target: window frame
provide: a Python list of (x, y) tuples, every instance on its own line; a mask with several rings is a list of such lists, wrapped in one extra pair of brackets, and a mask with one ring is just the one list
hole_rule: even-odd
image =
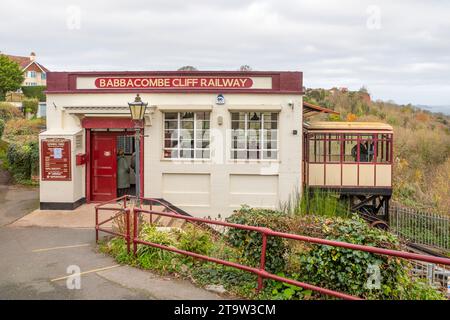
[[(268, 162), (275, 162), (279, 161), (280, 153), (280, 143), (279, 132), (280, 112), (261, 110), (253, 110), (249, 111), (230, 111), (230, 146), (228, 154), (230, 161), (235, 162), (249, 162), (247, 161), (257, 162), (261, 161)], [(249, 117), (254, 113), (261, 114), (261, 118), (259, 121), (260, 127), (258, 144), (260, 145), (259, 149), (253, 149), (249, 148), (249, 143), (248, 136), (249, 130), (255, 130), (249, 128)], [(244, 130), (245, 148), (241, 149), (232, 147), (234, 143), (233, 134), (233, 130)], [(242, 122), (240, 118), (240, 114), (244, 114), (244, 129), (233, 129), (233, 122)], [(276, 130), (276, 139), (265, 139), (264, 135), (264, 131), (272, 131)], [(276, 121), (270, 120), (264, 121), (265, 113), (276, 114)], [(247, 158), (237, 158), (232, 155), (238, 151), (247, 153)], [(265, 129), (264, 128), (265, 123), (271, 123), (276, 122), (276, 129)], [(276, 148), (265, 148), (265, 144), (267, 141), (276, 142)], [(276, 152), (276, 158), (264, 158), (264, 154), (270, 152)], [(249, 158), (251, 152), (258, 152), (258, 158)], [(233, 120), (233, 114), (238, 114), (239, 116), (239, 120)]]
[[(187, 110), (185, 111), (169, 111), (163, 112), (162, 149), (162, 160), (191, 161), (206, 161), (211, 160), (211, 111), (201, 111)], [(191, 138), (194, 142), (193, 148), (183, 148), (181, 142), (181, 130), (190, 130), (188, 129), (181, 129), (181, 115), (185, 113), (194, 113), (193, 122), (193, 137)], [(207, 140), (197, 138), (197, 130), (207, 130), (208, 132), (208, 140), (209, 144), (208, 148), (201, 148), (197, 147), (197, 142), (201, 141), (202, 142)], [(177, 115), (176, 124), (177, 122), (177, 129), (166, 129), (166, 115), (170, 113), (176, 113)], [(170, 139), (166, 138), (166, 130), (177, 130), (177, 139), (175, 140), (171, 138)], [(200, 129), (197, 128), (197, 121), (205, 121), (209, 122), (209, 128), (207, 129), (200, 128)], [(194, 157), (180, 157), (181, 150), (192, 150)], [(165, 146), (166, 140), (177, 141), (177, 144), (175, 148), (170, 148)], [(177, 157), (171, 157), (173, 156), (166, 157), (164, 153), (168, 150), (177, 150)], [(197, 157), (197, 151), (204, 152), (202, 151), (209, 150), (209, 156), (202, 158)], [(208, 114), (208, 119), (197, 119), (197, 113), (204, 113)], [(167, 120), (170, 121), (174, 121), (176, 120)]]

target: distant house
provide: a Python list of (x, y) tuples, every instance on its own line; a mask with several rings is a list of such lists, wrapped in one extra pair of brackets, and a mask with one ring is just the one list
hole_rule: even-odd
[(23, 86), (46, 86), (46, 81), (48, 69), (41, 64), (36, 61), (36, 54), (32, 51), (29, 56), (22, 56), (6, 55), (7, 57), (16, 62), (17, 62), (22, 69), (23, 70), (25, 79), (24, 78)]

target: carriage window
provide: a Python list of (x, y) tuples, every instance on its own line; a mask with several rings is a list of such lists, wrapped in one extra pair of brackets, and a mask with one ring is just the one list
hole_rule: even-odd
[(312, 134), (311, 136), (310, 134), (309, 147), (309, 162), (314, 163), (323, 163), (324, 161), (324, 154), (325, 146), (324, 135), (320, 134)]
[(377, 155), (376, 162), (379, 163), (391, 163), (392, 161), (391, 149), (392, 139), (392, 135), (390, 134), (380, 134), (378, 135), (377, 148)]
[(278, 157), (278, 113), (264, 112), (233, 112), (231, 115), (231, 159), (263, 159), (276, 160)]
[(330, 134), (325, 138), (327, 138), (326, 145), (327, 146), (326, 151), (326, 162), (331, 163), (339, 163), (341, 160), (341, 144), (340, 135), (338, 134)]
[(357, 162), (358, 146), (357, 139), (357, 135), (346, 134), (344, 135), (343, 150), (344, 162)]
[(164, 114), (164, 158), (175, 159), (210, 159), (210, 112), (169, 112)]
[(362, 162), (373, 162), (374, 160), (375, 144), (374, 135), (363, 135), (360, 137), (359, 148), (359, 161)]

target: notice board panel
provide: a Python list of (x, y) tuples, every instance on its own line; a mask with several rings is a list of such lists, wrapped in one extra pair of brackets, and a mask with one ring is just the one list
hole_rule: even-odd
[(41, 141), (41, 159), (42, 163), (41, 180), (46, 181), (71, 181), (71, 142), (69, 139), (57, 138), (49, 138)]

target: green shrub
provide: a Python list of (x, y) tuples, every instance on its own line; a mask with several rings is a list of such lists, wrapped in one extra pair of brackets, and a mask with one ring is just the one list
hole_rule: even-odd
[[(410, 265), (402, 259), (342, 248), (323, 245), (311, 245), (309, 249), (300, 254), (299, 258), (300, 262), (299, 269), (295, 271), (298, 280), (327, 288), (370, 299), (419, 299), (425, 296), (432, 298), (443, 298), (443, 296), (430, 287), (423, 286), (410, 278), (408, 272)], [(392, 249), (399, 249), (399, 244), (396, 236), (388, 232), (369, 227), (367, 223), (355, 215), (352, 219), (342, 219), (338, 218), (323, 220), (322, 225), (323, 232), (328, 235), (325, 238), (345, 242)], [(370, 280), (370, 270), (374, 268), (379, 268), (380, 282), (379, 289), (367, 285)]]
[(18, 117), (22, 117), (22, 115), (19, 109), (14, 105), (10, 103), (6, 102), (0, 102), (0, 119), (4, 120), (4, 122), (6, 122), (14, 118)]
[(46, 86), (22, 86), (22, 88), (21, 88), (24, 95), (29, 98), (35, 98), (39, 100), (37, 101), (44, 102), (46, 101), (46, 97), (44, 91), (46, 90)]
[[(285, 214), (276, 211), (261, 209), (254, 209), (244, 206), (239, 210), (225, 220), (229, 222), (234, 223), (255, 226), (266, 227), (274, 230), (283, 232), (289, 230), (289, 223)], [(259, 266), (262, 246), (262, 235), (258, 232), (231, 228), (227, 234), (229, 243), (233, 246), (240, 249), (243, 258), (252, 266)], [(277, 237), (267, 237), (266, 265), (266, 270), (273, 273), (282, 272), (286, 264), (288, 248), (287, 243), (284, 239)]]
[(9, 144), (7, 152), (7, 159), (10, 171), (12, 172), (14, 179), (18, 182), (25, 182), (38, 172), (39, 162), (39, 149), (37, 141), (31, 141), (26, 143), (14, 142)]
[(46, 123), (41, 119), (35, 119), (29, 120), (20, 118), (18, 119), (13, 119), (7, 122), (5, 127), (4, 134), (7, 139), (14, 141), (19, 141), (21, 138), (21, 136), (28, 136), (32, 137), (31, 139), (37, 140), (37, 137), (40, 131), (42, 126)]
[[(267, 287), (265, 291), (269, 291), (269, 295), (270, 299), (279, 300), (306, 300), (310, 299), (313, 293), (311, 290), (306, 290), (300, 287), (296, 286), (290, 284), (277, 281), (269, 280), (266, 284)], [(279, 276), (286, 277), (286, 275), (280, 272)]]
[(329, 114), (328, 117), (328, 121), (341, 121), (341, 119), (340, 115), (336, 114)]
[(193, 225), (188, 225), (181, 233), (179, 240), (179, 247), (180, 249), (200, 254), (206, 255), (210, 252), (213, 245), (210, 234)]
[(104, 245), (100, 247), (100, 250), (111, 255), (115, 258), (117, 262), (122, 263), (133, 264), (133, 254), (132, 252), (128, 253), (126, 247), (127, 249), (126, 240), (121, 237), (116, 237), (112, 239), (109, 242)]
[(0, 119), (0, 140), (2, 136), (5, 128), (5, 121), (2, 119)]
[(39, 105), (39, 100), (35, 98), (27, 98), (22, 101), (23, 108), (26, 113), (30, 113), (34, 115), (37, 113)]
[[(145, 269), (152, 269), (160, 271), (172, 271), (172, 259), (174, 258), (175, 254), (169, 251), (145, 245), (139, 245), (137, 252), (137, 261), (140, 266)], [(155, 225), (151, 224), (144, 224), (139, 237), (144, 241), (150, 242), (167, 246), (173, 246), (175, 242), (173, 234), (168, 232), (158, 231)]]

